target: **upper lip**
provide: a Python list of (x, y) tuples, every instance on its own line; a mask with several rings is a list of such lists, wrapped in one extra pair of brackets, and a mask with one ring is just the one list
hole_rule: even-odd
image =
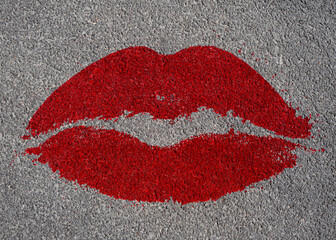
[(66, 121), (75, 122), (82, 119), (93, 119), (98, 117), (106, 120), (118, 117), (126, 110), (135, 114), (145, 112), (152, 114), (155, 118), (174, 119), (180, 115), (189, 115), (200, 107), (212, 108), (215, 112), (224, 116), (231, 109), (234, 114), (258, 126), (263, 127), (285, 137), (296, 138), (305, 138), (309, 136), (311, 127), (309, 119), (295, 116), (295, 110), (289, 107), (281, 97), (269, 83), (246, 63), (230, 53), (215, 47), (190, 47), (172, 55), (161, 55), (153, 50), (146, 47), (131, 47), (111, 54), (89, 66), (74, 76), (53, 93), (49, 97), (37, 111), (31, 119), (27, 128), (33, 137), (58, 128)]

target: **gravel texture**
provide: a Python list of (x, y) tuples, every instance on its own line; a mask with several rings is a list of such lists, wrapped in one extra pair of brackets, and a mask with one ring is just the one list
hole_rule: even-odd
[[(0, 4), (0, 171), (0, 239), (335, 239), (335, 136), (336, 130), (335, 47), (336, 1), (172, 1), (66, 1), (62, 0), (36, 1), (2, 0)], [(162, 54), (170, 54), (194, 45), (209, 45), (221, 48), (234, 54), (245, 61), (257, 71), (295, 108), (299, 107), (298, 114), (311, 117), (314, 122), (312, 133), (314, 137), (304, 143), (313, 148), (325, 148), (324, 152), (312, 153), (298, 150), (298, 163), (295, 168), (286, 170), (274, 179), (258, 183), (256, 187), (227, 195), (214, 202), (192, 203), (184, 205), (170, 201), (165, 203), (131, 202), (105, 196), (92, 189), (85, 190), (59, 177), (45, 165), (32, 163), (32, 156), (15, 155), (14, 151), (21, 152), (28, 145), (20, 138), (24, 133), (29, 119), (50, 94), (80, 70), (108, 54), (130, 46), (147, 46)], [(217, 119), (210, 110), (195, 115), (195, 123), (182, 120), (173, 129), (167, 124), (155, 122), (144, 115), (107, 126), (127, 132), (152, 145), (168, 145), (190, 136), (208, 132), (227, 132), (225, 122)], [(268, 134), (257, 128), (243, 126), (237, 121), (236, 127), (257, 134)]]

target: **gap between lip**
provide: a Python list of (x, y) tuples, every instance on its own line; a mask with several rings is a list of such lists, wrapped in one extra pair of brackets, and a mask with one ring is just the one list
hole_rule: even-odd
[[(75, 127), (80, 126), (92, 127), (96, 129), (113, 130), (130, 135), (151, 146), (166, 147), (176, 144), (184, 140), (206, 134), (227, 134), (232, 128), (237, 133), (245, 133), (256, 136), (277, 138), (299, 144), (306, 145), (309, 139), (305, 138), (291, 138), (276, 134), (272, 131), (252, 124), (249, 120), (245, 121), (238, 116), (234, 117), (232, 110), (228, 111), (225, 116), (215, 113), (213, 109), (201, 107), (197, 111), (186, 117), (180, 116), (174, 119), (156, 119), (149, 113), (143, 113), (132, 115), (132, 112), (125, 111), (125, 113), (116, 118), (109, 120), (105, 120), (102, 116), (94, 119), (85, 119), (70, 123), (65, 123), (55, 130), (49, 130), (47, 133), (41, 134), (36, 137), (31, 139), (35, 144), (39, 144), (62, 131)], [(219, 126), (217, 130), (214, 126), (211, 130), (207, 125), (205, 130), (203, 125), (198, 125), (203, 122)], [(186, 131), (184, 130), (189, 127), (190, 128), (196, 128), (195, 133), (186, 134), (180, 130)], [(168, 131), (175, 131), (175, 136), (169, 136), (170, 132)], [(163, 140), (162, 136), (168, 137), (172, 138), (169, 140)], [(151, 134), (156, 138), (145, 138), (149, 135)], [(182, 135), (184, 137), (176, 137), (176, 134)], [(142, 126), (142, 133), (139, 126)]]

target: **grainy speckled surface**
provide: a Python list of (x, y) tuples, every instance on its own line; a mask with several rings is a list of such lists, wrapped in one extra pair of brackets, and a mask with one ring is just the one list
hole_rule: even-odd
[[(80, 1), (22, 1), (2, 0), (0, 4), (0, 142), (0, 239), (257, 239), (332, 239), (335, 235), (335, 117), (335, 55), (336, 5), (334, 1), (299, 2), (283, 1), (264, 2), (254, 1), (229, 2), (215, 1)], [(81, 69), (112, 52), (131, 46), (147, 46), (161, 53), (170, 54), (193, 45), (213, 45), (231, 52), (241, 58), (261, 74), (279, 93), (287, 101), (300, 108), (299, 114), (312, 117), (315, 122), (312, 132), (315, 137), (307, 143), (310, 147), (325, 148), (325, 152), (310, 153), (299, 151), (298, 167), (286, 170), (274, 179), (262, 182), (255, 188), (225, 196), (218, 201), (183, 205), (172, 203), (138, 203), (112, 199), (93, 190), (86, 191), (60, 178), (45, 165), (34, 165), (28, 156), (15, 157), (13, 161), (14, 150), (23, 151), (25, 142), (18, 137), (23, 135), (29, 119), (50, 94)], [(146, 119), (135, 119), (133, 131), (152, 144), (164, 144), (175, 139), (160, 139), (145, 134), (150, 125)], [(187, 128), (182, 123), (179, 128), (198, 134), (203, 129)], [(199, 122), (211, 121), (205, 114), (198, 118)], [(132, 123), (126, 123), (120, 127), (132, 126)], [(142, 120), (144, 128), (140, 128)]]

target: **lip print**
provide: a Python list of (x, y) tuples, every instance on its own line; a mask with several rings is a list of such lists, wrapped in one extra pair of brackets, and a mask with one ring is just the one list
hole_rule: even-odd
[[(156, 119), (176, 119), (182, 116), (189, 116), (201, 107), (209, 108), (223, 117), (230, 111), (244, 120), (248, 120), (255, 125), (271, 131), (280, 136), (290, 138), (306, 138), (310, 136), (311, 125), (308, 118), (297, 117), (295, 110), (290, 108), (270, 84), (250, 66), (232, 54), (215, 47), (198, 47), (188, 48), (171, 55), (162, 55), (147, 47), (133, 47), (115, 52), (92, 64), (74, 76), (55, 91), (42, 105), (31, 118), (27, 128), (30, 134), (25, 136), (26, 139), (57, 130), (62, 124), (87, 119), (111, 120), (120, 117), (126, 111), (132, 112), (130, 116), (142, 113), (149, 113)], [(175, 145), (162, 147), (149, 145), (128, 134), (116, 131), (83, 126), (77, 126), (59, 132), (37, 147), (27, 149), (25, 153), (39, 155), (38, 161), (48, 164), (53, 171), (59, 171), (60, 176), (87, 186), (97, 189), (102, 193), (121, 199), (162, 202), (171, 198), (183, 204), (198, 201), (215, 200), (228, 193), (241, 190), (254, 183), (270, 177), (296, 165), (296, 156), (292, 151), (301, 145), (275, 137), (262, 137), (240, 133), (236, 133), (232, 130), (226, 134), (210, 134), (192, 137), (184, 140)]]

